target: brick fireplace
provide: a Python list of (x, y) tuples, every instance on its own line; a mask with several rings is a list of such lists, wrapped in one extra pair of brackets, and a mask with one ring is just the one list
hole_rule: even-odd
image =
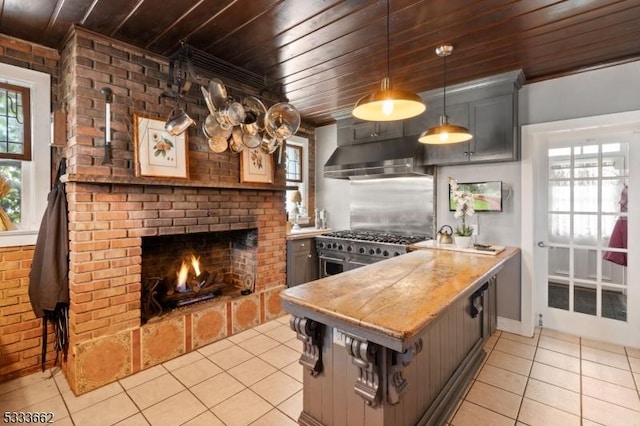
[[(137, 185), (68, 183), (71, 252), (70, 265), (70, 350), (65, 372), (74, 392), (81, 393), (193, 350), (281, 315), (278, 292), (283, 288), (285, 257), (284, 223), (281, 191), (208, 189)], [(143, 238), (188, 234), (199, 235), (205, 228), (210, 232), (248, 230), (257, 237), (255, 252), (255, 292), (243, 297), (238, 292), (178, 309), (153, 318), (142, 325), (141, 313)]]
[[(277, 168), (273, 185), (239, 183), (239, 157), (227, 151), (221, 154), (211, 153), (201, 132), (194, 126), (189, 131), (189, 179), (135, 177), (130, 118), (136, 112), (165, 118), (175, 104), (158, 99), (166, 86), (168, 59), (81, 29), (72, 29), (62, 52), (62, 97), (67, 110), (67, 138), (64, 153), (68, 160), (67, 191), (70, 228), (70, 345), (68, 359), (63, 369), (73, 391), (80, 394), (282, 315), (278, 294), (285, 284), (286, 243), (285, 239), (284, 172)], [(209, 249), (216, 253), (206, 259), (212, 272), (220, 273), (230, 284), (226, 291), (212, 299), (142, 318), (142, 299), (147, 276), (170, 275), (174, 272), (151, 268), (144, 258), (156, 237), (166, 249), (165, 253), (155, 245), (155, 256), (181, 257), (185, 254), (189, 243), (169, 243), (165, 241), (183, 241), (184, 236), (191, 236), (197, 241), (208, 238), (221, 244)], [(104, 97), (99, 90), (106, 85), (114, 91), (113, 114), (112, 165), (102, 165), (103, 151)], [(206, 116), (207, 110), (196, 86), (186, 95), (187, 111), (200, 124)], [(252, 274), (255, 289), (252, 293), (243, 296), (235, 285), (247, 274)], [(228, 258), (225, 264), (213, 265), (215, 256)], [(179, 246), (179, 253), (169, 252)], [(225, 245), (229, 251), (221, 255)]]
[[(239, 184), (239, 157), (228, 152), (217, 154), (211, 152), (201, 134), (195, 127), (189, 130), (189, 180), (135, 178), (131, 120), (133, 112), (166, 118), (173, 106), (171, 102), (158, 100), (167, 85), (168, 59), (76, 27), (70, 32), (60, 52), (0, 34), (0, 61), (51, 74), (53, 110), (66, 112), (67, 122), (66, 136), (54, 140), (52, 171), (62, 156), (67, 158), (69, 178), (66, 186), (70, 213), (70, 291), (71, 301), (69, 358), (63, 368), (74, 392), (82, 393), (275, 317), (281, 315), (278, 293), (285, 283), (285, 249), (284, 182), (282, 170), (277, 170), (274, 185)], [(206, 232), (232, 232), (236, 230), (256, 233), (255, 270), (255, 292), (250, 295), (216, 299), (179, 309), (143, 323), (141, 319), (142, 265), (143, 238), (195, 234)], [(0, 248), (0, 343), (0, 382), (40, 370), (41, 321), (33, 316), (27, 292), (33, 245)], [(104, 95), (99, 92), (102, 87), (110, 87), (115, 95), (112, 107), (113, 165), (103, 165)], [(309, 138), (309, 210), (314, 208), (314, 130), (304, 124), (297, 134)], [(187, 112), (200, 123), (208, 111), (195, 86), (186, 96)], [(53, 328), (49, 325), (46, 366), (52, 366), (55, 358)]]

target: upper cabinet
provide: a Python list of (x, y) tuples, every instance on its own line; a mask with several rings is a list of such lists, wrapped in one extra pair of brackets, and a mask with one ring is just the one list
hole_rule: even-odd
[[(423, 145), (422, 150), (422, 162), (431, 165), (448, 165), (487, 162), (512, 161), (519, 159), (520, 148), (519, 135), (517, 129), (517, 96), (524, 79), (521, 71), (516, 71), (489, 78), (455, 86), (447, 89), (447, 105), (446, 110), (450, 123), (468, 128), (473, 137), (469, 142), (443, 145)], [(442, 88), (421, 94), (427, 102), (427, 111), (419, 116), (404, 122), (404, 134), (417, 138), (421, 132), (433, 126), (438, 125), (440, 117), (443, 113)]]
[(338, 137), (337, 142), (338, 146), (379, 141), (403, 137), (403, 121), (377, 122), (367, 122), (351, 118), (347, 118), (339, 121), (338, 128)]
[(338, 118), (337, 145), (341, 146), (402, 138), (416, 140), (418, 163), (425, 165), (451, 165), (486, 162), (515, 161), (519, 159), (520, 145), (517, 121), (518, 91), (525, 79), (521, 69), (486, 78), (453, 86), (447, 87), (446, 110), (450, 123), (468, 128), (474, 137), (468, 142), (443, 145), (422, 145), (417, 140), (420, 134), (427, 129), (438, 125), (443, 111), (443, 92), (441, 88), (419, 94), (427, 104), (427, 110), (422, 114), (409, 120), (386, 122), (365, 122), (357, 120), (350, 116)]

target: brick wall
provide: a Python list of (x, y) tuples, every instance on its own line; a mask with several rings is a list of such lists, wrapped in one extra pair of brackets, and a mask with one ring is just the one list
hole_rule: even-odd
[[(41, 320), (34, 317), (28, 297), (28, 279), (34, 246), (0, 248), (0, 381), (7, 380), (33, 372), (40, 368), (41, 334), (42, 336)], [(0, 34), (0, 62), (45, 73), (51, 75), (51, 89), (52, 109), (58, 108), (59, 66), (59, 56), (58, 51)], [(54, 358), (52, 329), (49, 325), (48, 349), (47, 354), (48, 366), (52, 366)], [(60, 157), (54, 152), (54, 161)]]
[[(0, 376), (3, 381), (35, 371), (40, 367), (41, 351), (42, 319), (36, 319), (30, 304), (28, 294), (29, 281), (28, 277), (33, 255), (33, 245), (23, 247), (14, 247), (0, 248), (0, 303)], [(53, 337), (51, 325), (49, 327), (47, 359), (50, 367), (56, 357), (53, 348)]]
[[(276, 169), (274, 185), (239, 184), (239, 156), (227, 151), (218, 155), (210, 151), (200, 129), (195, 127), (189, 129), (189, 181), (135, 178), (131, 116), (136, 112), (164, 119), (175, 105), (175, 101), (159, 98), (165, 89), (168, 70), (167, 58), (77, 28), (69, 34), (59, 57), (55, 51), (1, 36), (2, 61), (52, 74), (53, 108), (67, 111), (66, 146), (55, 155), (68, 158), (68, 170), (74, 177), (67, 185), (70, 227), (70, 290), (71, 296), (69, 360), (64, 369), (73, 391), (81, 393), (184, 353), (282, 314), (278, 294), (285, 281), (285, 253), (284, 170)], [(249, 296), (216, 304), (211, 300), (203, 307), (189, 307), (165, 318), (140, 326), (140, 299), (141, 237), (146, 236), (250, 228), (258, 228), (256, 292)], [(0, 371), (3, 380), (38, 369), (40, 321), (33, 318), (27, 298), (28, 276), (33, 247), (1, 249), (0, 290), (0, 356)], [(102, 165), (104, 136), (100, 129), (104, 124), (105, 97), (99, 91), (104, 87), (110, 87), (115, 95), (112, 107), (113, 165)], [(195, 83), (186, 97), (186, 111), (201, 124), (208, 112)], [(310, 139), (310, 164), (313, 164), (314, 145), (313, 129), (304, 125), (299, 134)], [(310, 171), (310, 209), (313, 209), (313, 171)], [(244, 94), (258, 95), (243, 87)], [(54, 358), (49, 344), (49, 361)]]

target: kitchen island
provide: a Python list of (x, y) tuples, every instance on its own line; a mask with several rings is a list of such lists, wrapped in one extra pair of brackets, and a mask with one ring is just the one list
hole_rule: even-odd
[(285, 290), (281, 294), (283, 308), (291, 314), (291, 326), (303, 342), (303, 351), (300, 360), (307, 373), (304, 377), (303, 409), (298, 422), (303, 425), (393, 425), (438, 424), (444, 421), (485, 356), (482, 343), (491, 335), (495, 308), (490, 302), (495, 291), (496, 275), (506, 262), (517, 255), (518, 249), (509, 248), (497, 255), (471, 254), (437, 250), (420, 250)]

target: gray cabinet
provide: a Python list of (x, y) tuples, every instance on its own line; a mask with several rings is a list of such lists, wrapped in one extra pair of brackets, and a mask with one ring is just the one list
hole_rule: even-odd
[(318, 279), (318, 261), (314, 238), (306, 238), (287, 241), (287, 287), (292, 287), (304, 283)]
[[(450, 123), (468, 128), (474, 137), (468, 142), (444, 145), (425, 145), (423, 149), (426, 164), (435, 165), (446, 165), (517, 160), (519, 156), (519, 146), (514, 125), (514, 94), (509, 94), (500, 96), (468, 102), (459, 103), (447, 106), (447, 113)], [(442, 113), (442, 107), (436, 107), (404, 127), (410, 132), (415, 133), (420, 126), (422, 131), (439, 123), (439, 118)]]
[(364, 122), (348, 118), (338, 121), (337, 142), (338, 146), (372, 142), (403, 137), (403, 121), (381, 122)]
[[(405, 131), (407, 135), (415, 138), (417, 144), (421, 145), (419, 148), (422, 152), (422, 163), (430, 165), (437, 165), (452, 164), (453, 160), (462, 161), (468, 160), (469, 143), (462, 143), (442, 145), (423, 145), (417, 142), (419, 135), (425, 130), (438, 125), (443, 112), (443, 106), (440, 101), (439, 107), (436, 102), (431, 102), (427, 111), (419, 116), (405, 122)], [(458, 103), (460, 104), (447, 105), (447, 115), (450, 123), (470, 128), (469, 103)]]
[[(524, 75), (518, 70), (450, 87), (447, 91), (447, 103), (446, 110), (451, 124), (467, 127), (474, 137), (470, 141), (447, 145), (423, 145), (420, 154), (423, 163), (431, 165), (451, 165), (519, 160), (520, 146), (517, 122), (518, 90), (524, 82)], [(428, 110), (420, 116), (405, 122), (404, 130), (406, 134), (417, 138), (421, 132), (433, 126), (438, 125), (443, 109), (442, 89), (435, 89), (428, 92), (421, 93), (421, 97), (427, 102)]]

